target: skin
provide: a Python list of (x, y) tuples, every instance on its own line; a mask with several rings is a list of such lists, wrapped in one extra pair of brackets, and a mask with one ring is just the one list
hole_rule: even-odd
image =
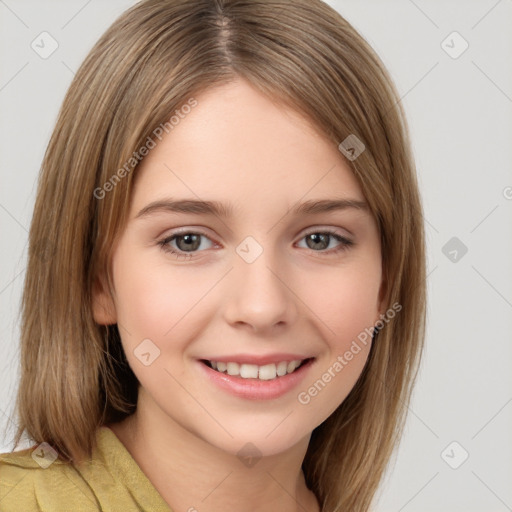
[[(174, 510), (209, 512), (224, 510), (269, 511), (319, 510), (315, 496), (306, 486), (301, 468), (312, 430), (325, 420), (348, 395), (364, 367), (370, 348), (370, 342), (305, 406), (296, 397), (320, 378), (365, 328), (374, 326), (382, 312), (382, 266), (378, 228), (369, 210), (352, 208), (299, 216), (287, 211), (306, 200), (341, 199), (366, 200), (344, 156), (307, 119), (260, 94), (247, 81), (240, 80), (210, 90), (197, 97), (198, 105), (146, 156), (138, 171), (128, 222), (116, 246), (112, 262), (115, 297), (107, 295), (99, 277), (93, 314), (99, 324), (118, 324), (126, 356), (140, 383), (137, 412), (120, 423), (109, 425), (162, 496)], [(274, 400), (249, 400), (236, 397), (212, 385), (197, 368), (197, 360), (210, 355), (265, 354), (278, 352), (306, 354), (316, 359), (297, 388)], [(151, 202), (166, 198), (213, 200), (232, 205), (234, 214), (230, 219), (206, 214), (161, 212), (136, 219), (137, 213)], [(199, 248), (179, 257), (165, 252), (158, 242), (174, 234), (179, 227), (204, 234)], [(264, 250), (252, 264), (244, 261), (235, 250), (247, 236), (252, 236)], [(133, 353), (143, 339), (150, 339), (161, 354), (147, 367)], [(325, 246), (314, 245), (306, 235), (325, 232), (329, 228), (355, 244), (333, 253), (342, 244), (333, 237), (324, 238)], [(250, 441), (262, 455), (254, 466), (246, 467), (236, 453)], [(188, 247), (176, 239), (168, 244), (176, 250)]]

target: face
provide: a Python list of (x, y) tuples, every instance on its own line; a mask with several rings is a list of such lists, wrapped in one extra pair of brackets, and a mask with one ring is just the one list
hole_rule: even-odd
[(308, 437), (343, 401), (357, 381), (367, 359), (372, 339), (361, 342), (361, 333), (375, 325), (382, 311), (379, 296), (382, 278), (379, 233), (357, 181), (336, 145), (324, 138), (306, 119), (262, 96), (245, 81), (239, 80), (198, 95), (196, 105), (149, 153), (139, 167), (128, 222), (116, 246), (112, 264), (115, 295), (112, 300), (99, 291), (95, 316), (97, 323), (117, 323), (128, 362), (141, 384), (138, 401), (172, 424), (229, 453), (236, 453), (249, 441), (264, 455), (278, 454)]

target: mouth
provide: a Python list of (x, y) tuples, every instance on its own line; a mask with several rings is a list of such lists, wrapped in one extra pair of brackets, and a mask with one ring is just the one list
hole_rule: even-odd
[(242, 379), (266, 381), (276, 380), (296, 372), (305, 365), (315, 359), (311, 357), (310, 358), (290, 360), (284, 360), (276, 363), (272, 363), (261, 365), (242, 363), (231, 361), (227, 362), (221, 361), (215, 361), (203, 359), (199, 361), (209, 368), (219, 373)]

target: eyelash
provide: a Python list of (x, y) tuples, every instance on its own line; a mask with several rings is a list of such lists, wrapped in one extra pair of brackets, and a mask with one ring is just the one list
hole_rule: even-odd
[[(347, 250), (356, 244), (347, 238), (331, 230), (324, 230), (322, 231), (312, 231), (304, 235), (301, 240), (311, 235), (316, 234), (328, 235), (340, 242), (340, 245), (333, 249), (316, 251), (313, 249), (308, 249), (308, 250), (327, 256), (334, 255)], [(186, 256), (190, 259), (192, 258), (194, 253), (203, 252), (201, 251), (183, 251), (172, 248), (169, 243), (178, 237), (188, 235), (197, 235), (209, 239), (209, 237), (202, 233), (191, 231), (185, 231), (177, 233), (158, 241), (158, 244), (164, 252), (179, 257)]]

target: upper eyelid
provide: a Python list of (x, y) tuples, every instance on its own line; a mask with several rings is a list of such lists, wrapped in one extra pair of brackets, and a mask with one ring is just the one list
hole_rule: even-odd
[[(324, 226), (316, 226), (309, 228), (304, 228), (301, 232), (303, 233), (302, 236), (306, 236), (312, 233), (317, 233), (328, 232), (338, 234), (341, 236), (345, 236), (347, 237), (352, 236), (350, 232), (343, 228), (330, 227)], [(198, 234), (202, 235), (206, 237), (211, 237), (204, 230), (208, 228), (198, 227), (199, 228), (192, 227), (174, 228), (173, 232), (163, 237), (168, 238), (173, 236), (177, 236), (185, 234)], [(349, 234), (345, 235), (339, 231), (341, 228)]]

